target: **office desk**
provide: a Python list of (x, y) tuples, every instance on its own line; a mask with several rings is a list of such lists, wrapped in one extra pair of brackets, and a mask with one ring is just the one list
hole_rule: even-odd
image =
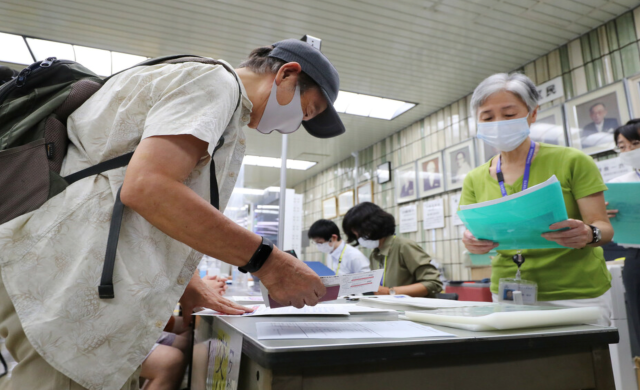
[[(223, 321), (243, 336), (242, 358), (240, 371), (239, 390), (340, 390), (344, 389), (391, 390), (435, 389), (440, 390), (522, 389), (526, 390), (581, 389), (615, 389), (608, 345), (618, 341), (617, 329), (592, 326), (575, 326), (511, 331), (473, 332), (437, 326), (432, 327), (458, 336), (452, 338), (406, 339), (308, 340), (257, 340), (257, 322), (351, 321), (372, 321), (397, 320), (396, 315), (383, 314), (359, 314), (346, 317), (219, 317), (214, 321)], [(212, 317), (201, 317), (196, 328), (192, 390), (203, 390), (207, 364), (206, 353), (197, 356), (198, 345), (204, 346), (211, 336)]]

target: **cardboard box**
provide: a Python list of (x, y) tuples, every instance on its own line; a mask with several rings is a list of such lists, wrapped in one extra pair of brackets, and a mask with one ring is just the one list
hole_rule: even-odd
[(638, 388), (640, 390), (640, 357), (635, 357), (634, 359), (636, 374), (637, 378)]
[(474, 280), (480, 280), (491, 277), (491, 271), (492, 267), (490, 266), (486, 266), (484, 267), (471, 267), (471, 279)]

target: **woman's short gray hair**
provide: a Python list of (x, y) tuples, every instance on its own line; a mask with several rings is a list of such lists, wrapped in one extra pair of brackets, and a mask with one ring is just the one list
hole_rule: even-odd
[(513, 93), (517, 96), (521, 98), (528, 108), (529, 113), (533, 112), (538, 105), (538, 101), (540, 96), (535, 85), (526, 75), (519, 73), (499, 73), (491, 76), (482, 81), (475, 89), (470, 102), (472, 116), (477, 119), (476, 116), (478, 108), (485, 102), (488, 97), (497, 92), (502, 91), (508, 91)]

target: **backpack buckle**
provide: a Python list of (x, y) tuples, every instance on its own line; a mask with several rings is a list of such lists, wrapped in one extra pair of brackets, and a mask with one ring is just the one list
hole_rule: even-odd
[(99, 298), (102, 299), (113, 299), (114, 297), (114, 290), (113, 285), (109, 284), (109, 285), (104, 284), (106, 285), (102, 285), (98, 286)]
[(50, 57), (48, 58), (47, 58), (41, 62), (40, 67), (47, 68), (45, 67), (50, 67), (55, 60), (56, 62), (57, 58), (55, 57)]

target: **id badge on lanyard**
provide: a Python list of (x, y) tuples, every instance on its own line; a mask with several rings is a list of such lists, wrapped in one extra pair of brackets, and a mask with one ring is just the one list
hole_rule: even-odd
[(523, 254), (519, 253), (512, 258), (518, 267), (515, 278), (501, 278), (499, 281), (499, 290), (498, 294), (499, 302), (506, 302), (519, 305), (535, 305), (537, 302), (537, 283), (527, 280), (521, 279), (521, 267), (525, 260)]
[[(537, 301), (537, 283), (527, 280), (521, 279), (521, 266), (526, 260), (519, 250), (518, 253), (511, 258), (518, 267), (515, 278), (501, 278), (499, 281), (499, 290), (498, 294), (499, 302), (506, 302), (514, 304), (518, 304), (535, 305)], [(531, 165), (535, 151), (535, 142), (531, 140), (531, 144), (526, 162), (523, 180), (522, 190), (525, 190), (528, 186)], [(501, 170), (501, 160), (499, 156), (498, 160), (496, 172), (503, 197), (508, 195), (504, 184), (504, 177)]]

